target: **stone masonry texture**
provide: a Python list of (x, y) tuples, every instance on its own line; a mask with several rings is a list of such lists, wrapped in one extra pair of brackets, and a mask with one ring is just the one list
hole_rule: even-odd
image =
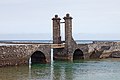
[(31, 56), (35, 51), (39, 51), (43, 52), (46, 58), (46, 62), (50, 63), (49, 62), (51, 61), (50, 57), (51, 59), (50, 55), (51, 47), (48, 45), (38, 45), (40, 44), (36, 45), (30, 45), (24, 44), (26, 45), (12, 45), (0, 46), (0, 66), (5, 66), (12, 65), (10, 66), (17, 65), (28, 64), (28, 62)]

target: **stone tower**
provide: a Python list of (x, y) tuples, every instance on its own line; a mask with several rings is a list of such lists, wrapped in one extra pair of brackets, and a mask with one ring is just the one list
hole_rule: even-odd
[[(69, 51), (72, 47), (71, 43), (72, 41), (72, 16), (71, 18), (69, 14), (65, 14), (67, 15), (63, 18), (65, 21), (65, 47), (67, 51), (69, 52)], [(68, 54), (69, 54), (70, 53), (68, 53)]]
[[(72, 16), (71, 18), (69, 14), (65, 14), (67, 15), (63, 18), (65, 22), (64, 21), (65, 25), (65, 42), (64, 40), (65, 44), (64, 42), (65, 46), (64, 48), (54, 49), (53, 50), (53, 55), (54, 59), (59, 60), (73, 60), (73, 55), (75, 48), (76, 50), (76, 45), (77, 45), (72, 36)], [(59, 19), (57, 15), (56, 14), (55, 18), (51, 19), (53, 20), (53, 44), (62, 44), (60, 33), (60, 17)]]
[(61, 42), (60, 29), (60, 21), (61, 19), (57, 16), (59, 15), (54, 15), (56, 16), (52, 19), (53, 21), (53, 44), (60, 44)]

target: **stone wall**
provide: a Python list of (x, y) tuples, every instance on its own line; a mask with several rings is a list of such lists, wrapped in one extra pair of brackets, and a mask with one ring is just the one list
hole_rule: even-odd
[(87, 57), (92, 58), (103, 58), (116, 57), (120, 57), (120, 53), (119, 55), (120, 51), (120, 42), (111, 42), (107, 41), (109, 42), (99, 41), (95, 41), (97, 42), (94, 42), (90, 44), (88, 44), (88, 54), (91, 55)]
[(50, 57), (51, 59), (50, 55), (51, 51), (51, 47), (48, 45), (35, 45), (31, 44), (33, 45), (28, 44), (30, 45), (24, 44), (26, 45), (12, 45), (0, 46), (0, 66), (5, 66), (12, 65), (10, 66), (15, 65), (28, 64), (28, 62), (31, 56), (35, 51), (39, 51), (43, 52), (46, 58), (46, 62), (50, 62), (51, 61)]

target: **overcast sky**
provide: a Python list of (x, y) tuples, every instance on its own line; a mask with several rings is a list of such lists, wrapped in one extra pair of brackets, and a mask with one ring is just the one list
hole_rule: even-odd
[(62, 18), (64, 17), (66, 13), (70, 13), (73, 18), (73, 33), (76, 34), (111, 34), (111, 39), (113, 38), (114, 34), (118, 36), (114, 39), (120, 39), (120, 35), (119, 37), (120, 31), (120, 0), (0, 0), (0, 34), (37, 34), (44, 33), (48, 34), (49, 32), (51, 35), (52, 31), (52, 23), (51, 18), (56, 14), (57, 14)]

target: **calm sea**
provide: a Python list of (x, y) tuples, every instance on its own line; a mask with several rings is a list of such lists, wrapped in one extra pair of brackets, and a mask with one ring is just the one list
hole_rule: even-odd
[(103, 59), (99, 60), (91, 60), (77, 61), (71, 62), (59, 61), (55, 61), (50, 64), (41, 64), (31, 65), (31, 67), (26, 66), (6, 67), (0, 68), (0, 80), (120, 80), (120, 59)]
[[(0, 41), (13, 42), (29, 42), (42, 43), (52, 43), (52, 40), (0, 40)], [(92, 43), (94, 41), (107, 41), (120, 42), (120, 40), (74, 40), (79, 44), (83, 44)]]
[[(8, 67), (4, 67), (0, 68), (0, 80), (120, 80), (120, 59), (111, 59), (110, 57), (110, 59), (88, 60), (82, 60), (70, 62), (68, 61), (52, 61), (51, 64), (36, 64), (27, 66), (27, 65), (22, 66)], [(26, 42), (24, 41), (35, 42), (41, 42), (46, 43), (51, 42), (53, 41), (47, 40), (42, 41), (36, 40), (13, 40), (11, 41), (16, 41), (20, 42), (18, 41)], [(91, 41), (86, 42), (89, 43), (93, 41)], [(78, 41), (77, 42), (78, 44)], [(84, 44), (84, 41), (83, 42)]]

